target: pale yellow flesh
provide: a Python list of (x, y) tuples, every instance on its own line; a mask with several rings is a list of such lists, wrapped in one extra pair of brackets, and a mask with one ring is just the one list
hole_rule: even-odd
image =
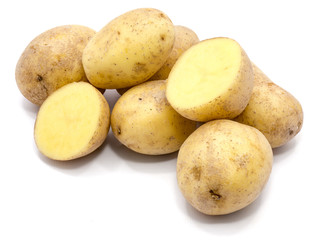
[(66, 160), (75, 156), (79, 155), (86, 150), (95, 132), (98, 128), (98, 124), (101, 112), (100, 103), (100, 97), (95, 89), (87, 83), (74, 83), (66, 86), (53, 93), (43, 104), (39, 111), (35, 127), (35, 140), (38, 148), (43, 154), (50, 158), (58, 160)]
[(172, 105), (174, 105), (180, 108), (191, 108), (205, 104), (211, 101), (230, 89), (230, 87), (234, 82), (240, 67), (241, 61), (241, 48), (236, 42), (230, 39), (222, 38), (203, 41), (187, 50), (181, 57), (175, 65), (170, 74), (168, 79), (167, 96)]

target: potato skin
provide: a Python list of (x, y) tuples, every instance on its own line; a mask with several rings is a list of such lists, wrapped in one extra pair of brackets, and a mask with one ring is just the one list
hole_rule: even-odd
[(83, 65), (87, 76), (90, 82), (95, 86), (100, 88), (111, 89), (123, 88), (136, 85), (146, 81), (163, 65), (172, 49), (174, 41), (174, 26), (168, 16), (159, 10), (150, 8), (143, 8), (130, 11), (114, 19), (98, 32), (87, 45), (84, 51), (83, 58)]
[(171, 153), (177, 151), (185, 140), (196, 128), (196, 123), (181, 116), (170, 106), (165, 96), (166, 83), (161, 79), (156, 81), (150, 81), (133, 87), (123, 94), (116, 103), (111, 114), (111, 126), (113, 134), (120, 142), (133, 151), (144, 154), (153, 155), (158, 155)]
[(263, 133), (270, 143), (272, 148), (276, 148), (284, 145), (296, 136), (301, 130), (303, 123), (303, 111), (300, 103), (295, 97), (285, 90), (271, 81), (257, 66), (253, 64), (254, 78), (254, 89), (250, 100), (246, 108), (239, 116), (234, 119), (235, 121), (255, 127)]
[(69, 83), (74, 82), (84, 81), (88, 82), (82, 64), (82, 53), (84, 48), (90, 39), (95, 33), (95, 31), (85, 26), (73, 25), (67, 25), (63, 26), (59, 26), (44, 32), (32, 40), (26, 48), (18, 61), (15, 74), (17, 86), (26, 99), (40, 106), (46, 98), (57, 89)]
[(210, 215), (219, 215), (228, 214), (239, 210), (245, 207), (251, 203), (258, 197), (269, 178), (272, 167), (273, 155), (272, 150), (267, 140), (261, 132), (252, 127), (229, 120), (214, 120), (202, 125), (186, 139), (179, 151), (177, 162), (177, 177), (178, 185), (185, 199), (195, 208), (202, 213)]
[(172, 68), (177, 60), (182, 54), (184, 52), (189, 48), (199, 42), (199, 38), (198, 37), (194, 31), (184, 26), (177, 25), (174, 27), (175, 31), (175, 39), (173, 47), (171, 52), (163, 66), (149, 79), (152, 80), (166, 80)]

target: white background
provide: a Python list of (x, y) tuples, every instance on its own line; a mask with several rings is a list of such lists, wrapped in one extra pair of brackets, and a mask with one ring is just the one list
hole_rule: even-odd
[[(12, 0), (1, 3), (0, 67), (1, 71), (1, 120), (0, 191), (0, 239), (38, 239), (53, 240), (76, 239), (220, 239), (287, 239), (291, 237), (303, 239), (317, 239), (317, 206), (316, 188), (317, 182), (316, 129), (314, 125), (316, 121), (317, 39), (317, 18), (315, 1), (199, 1), (119, 1), (65, 1), (18, 1)], [(56, 26), (68, 24), (81, 24), (99, 30), (113, 18), (125, 12), (140, 7), (153, 7), (164, 11), (175, 24), (187, 26), (195, 31), (201, 40), (219, 36), (231, 37), (239, 42), (252, 60), (276, 83), (292, 93), (302, 104), (304, 111), (304, 125), (299, 135), (285, 146), (274, 150), (274, 165), (269, 181), (261, 195), (253, 204), (242, 210), (226, 216), (209, 216), (199, 213), (186, 202), (178, 188), (175, 174), (177, 153), (159, 157), (146, 156), (134, 153), (118, 143), (111, 133), (102, 147), (87, 157), (69, 162), (55, 162), (39, 154), (33, 141), (33, 127), (38, 108), (26, 100), (20, 93), (15, 82), (15, 65), (27, 44), (40, 33)], [(112, 107), (118, 96), (115, 91), (107, 91), (105, 96)]]

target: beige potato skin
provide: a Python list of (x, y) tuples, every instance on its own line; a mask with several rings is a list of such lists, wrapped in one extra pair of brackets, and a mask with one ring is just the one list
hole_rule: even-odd
[(161, 79), (156, 81), (150, 81), (131, 88), (121, 96), (114, 106), (111, 116), (111, 126), (113, 134), (120, 142), (133, 151), (144, 154), (153, 155), (157, 155), (166, 154), (177, 151), (185, 140), (196, 128), (196, 123), (181, 116), (173, 109), (167, 101), (165, 95), (166, 83)]
[(271, 81), (257, 66), (253, 64), (254, 78), (254, 89), (250, 100), (246, 108), (239, 116), (234, 119), (235, 121), (255, 127), (263, 133), (270, 143), (272, 148), (276, 148), (284, 145), (296, 136), (301, 130), (303, 123), (303, 111), (300, 102), (295, 97), (285, 90)]
[(151, 80), (163, 80), (167, 79), (170, 72), (175, 63), (182, 53), (195, 44), (199, 42), (199, 38), (198, 37), (194, 31), (184, 26), (177, 25), (173, 28), (175, 28), (175, 39), (172, 51), (164, 64), (150, 79)]
[[(63, 161), (67, 161), (76, 159), (87, 155), (91, 153), (97, 149), (99, 147), (100, 147), (105, 140), (109, 131), (110, 125), (110, 109), (108, 103), (105, 98), (100, 92), (99, 90), (93, 87), (93, 88), (97, 93), (100, 99), (100, 103), (99, 107), (101, 112), (98, 122), (98, 129), (95, 131), (88, 144), (81, 152), (75, 155), (70, 156), (66, 158), (60, 159), (62, 158), (56, 159), (52, 158), (51, 156), (47, 156), (45, 152), (41, 151), (41, 148), (38, 147), (39, 150), (43, 155), (48, 157), (54, 160)], [(34, 137), (36, 145), (38, 146), (37, 131), (37, 125), (38, 117), (43, 106), (45, 107), (45, 101), (41, 106), (41, 107), (37, 115), (37, 118), (34, 125)], [(88, 83), (84, 82), (80, 83), (71, 83), (63, 87), (73, 87), (70, 85), (75, 84), (86, 84), (90, 86), (92, 86)], [(55, 93), (61, 89), (58, 89), (48, 97), (53, 96)]]
[(129, 87), (142, 83), (149, 79), (153, 74), (159, 70), (166, 60), (172, 49), (174, 41), (174, 25), (165, 13), (159, 10), (150, 8), (143, 8), (130, 11), (114, 19), (98, 32), (87, 45), (84, 51), (83, 58), (83, 63), (86, 74), (90, 82), (97, 87), (107, 89), (113, 89)]
[[(173, 106), (175, 110), (185, 117), (194, 121), (205, 122), (217, 119), (232, 119), (239, 115), (244, 109), (247, 105), (252, 93), (253, 85), (253, 71), (251, 62), (245, 51), (241, 47), (241, 62), (240, 69), (236, 77), (235, 85), (234, 83), (230, 90), (209, 102), (205, 104), (198, 106), (190, 108), (181, 108), (177, 106)], [(171, 72), (179, 65), (177, 61)], [(167, 98), (170, 102), (169, 92), (167, 89)], [(213, 39), (207, 39), (206, 42)], [(168, 84), (168, 78), (167, 80), (167, 86)]]
[(209, 215), (219, 215), (228, 214), (239, 210), (247, 206), (257, 198), (268, 181), (272, 167), (273, 155), (272, 150), (267, 140), (261, 132), (254, 128), (246, 125), (240, 124), (231, 120), (215, 120), (204, 124), (197, 129), (193, 134), (189, 136), (180, 149), (177, 161), (177, 177), (178, 185), (184, 197), (194, 208), (203, 213)]
[(17, 86), (26, 99), (37, 105), (41, 105), (45, 99), (57, 89), (69, 83), (74, 82), (84, 81), (88, 82), (82, 64), (82, 56), (83, 50), (88, 42), (95, 33), (95, 31), (85, 26), (73, 25), (66, 25), (64, 26), (59, 26), (44, 32), (32, 40), (26, 48), (18, 61), (15, 74)]

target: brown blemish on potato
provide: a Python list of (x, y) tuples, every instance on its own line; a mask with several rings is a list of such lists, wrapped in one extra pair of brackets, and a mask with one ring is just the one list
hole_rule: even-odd
[(161, 34), (160, 37), (161, 40), (164, 41), (166, 37), (165, 34)]
[(146, 64), (145, 63), (137, 62), (136, 62), (133, 67), (133, 71), (136, 73), (145, 72), (147, 72)]
[(216, 201), (220, 200), (222, 197), (219, 193), (218, 195), (214, 190), (210, 189), (209, 192), (211, 194), (211, 198)]
[(195, 180), (200, 181), (201, 173), (201, 168), (196, 166), (191, 169), (191, 173), (194, 177)]
[(119, 127), (117, 127), (117, 134), (120, 135), (121, 133), (121, 128)]
[(37, 81), (42, 81), (43, 79), (44, 78), (40, 75), (37, 75)]

